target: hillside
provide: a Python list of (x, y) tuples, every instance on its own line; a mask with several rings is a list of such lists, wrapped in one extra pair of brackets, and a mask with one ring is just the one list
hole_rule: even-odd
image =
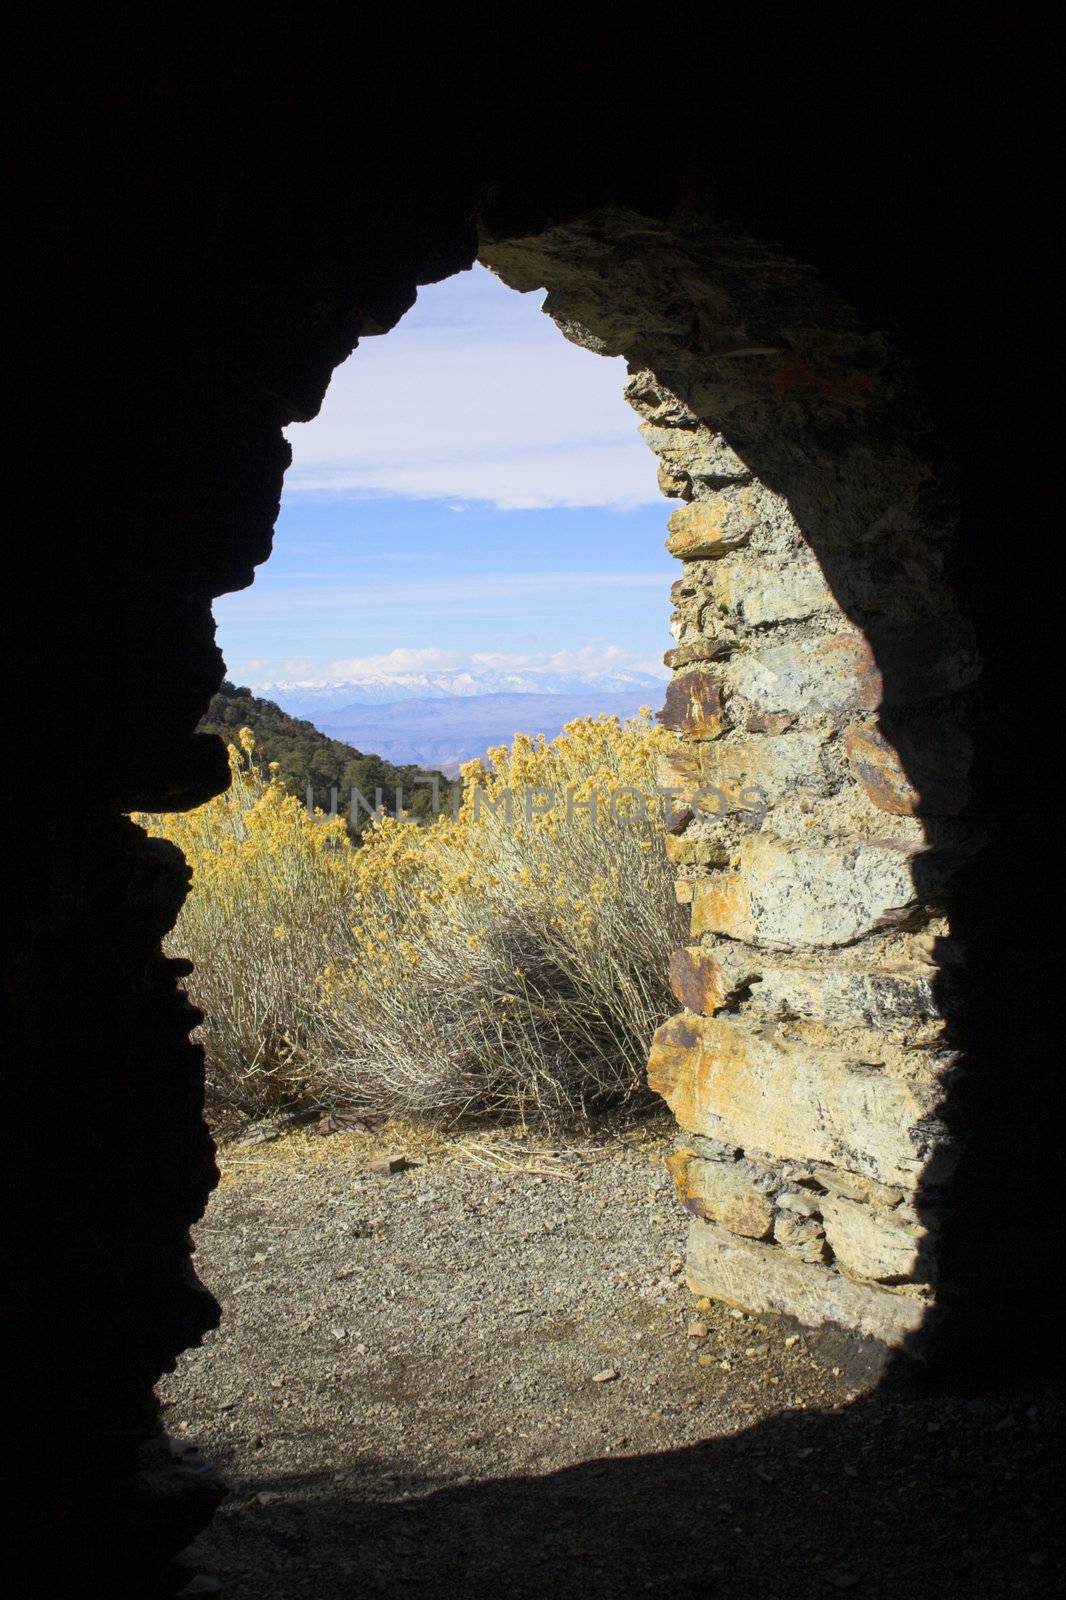
[[(373, 804), (376, 789), (380, 788), (385, 809), (394, 811), (396, 787), (402, 787), (405, 807), (419, 817), (431, 812), (431, 787), (424, 782), (427, 776), (441, 778), (442, 804), (449, 787), (441, 772), (428, 772), (412, 763), (398, 765), (376, 754), (368, 754), (321, 732), (309, 722), (288, 715), (274, 702), (254, 696), (249, 689), (226, 682), (213, 698), (199, 731), (217, 734), (228, 743), (235, 743), (238, 730), (247, 725), (255, 735), (257, 755), (265, 762), (277, 761), (281, 780), (303, 799), (309, 783), (313, 788), (316, 806), (329, 809), (331, 788), (338, 791), (338, 809), (347, 816), (354, 787)], [(361, 835), (368, 815), (360, 807), (358, 823), (348, 825), (354, 837)]]

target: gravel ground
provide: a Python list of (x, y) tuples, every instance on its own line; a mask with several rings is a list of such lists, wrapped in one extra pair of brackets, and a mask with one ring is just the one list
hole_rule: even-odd
[[(391, 1126), (374, 1134), (292, 1135), (271, 1144), (234, 1146), (223, 1157), (224, 1181), (198, 1234), (198, 1269), (225, 1305), (224, 1325), (161, 1386), (169, 1431), (195, 1442), (228, 1479), (232, 1493), (194, 1552), (195, 1565), (235, 1597), (482, 1595), (494, 1585), (514, 1596), (733, 1595), (784, 1599), (849, 1591), (869, 1597), (1035, 1595), (1063, 1593), (1053, 1468), (1055, 1408), (1047, 1397), (907, 1398), (876, 1390), (840, 1344), (692, 1299), (680, 1275), (684, 1227), (661, 1163), (670, 1137), (666, 1122), (637, 1126), (564, 1153), (513, 1133), (449, 1144)], [(404, 1154), (415, 1164), (388, 1176), (368, 1170), (370, 1161)]]

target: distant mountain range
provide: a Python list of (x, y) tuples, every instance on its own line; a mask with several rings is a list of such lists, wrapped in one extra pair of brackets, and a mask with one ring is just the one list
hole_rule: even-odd
[(319, 725), (330, 738), (373, 751), (383, 760), (398, 764), (412, 763), (438, 769), (452, 778), (462, 762), (483, 754), (491, 746), (510, 742), (517, 732), (554, 738), (571, 719), (604, 713), (627, 718), (646, 704), (657, 706), (663, 697), (660, 686), (651, 697), (646, 690), (625, 693), (575, 694), (489, 694), (413, 699), (374, 705), (352, 705), (323, 719)]
[(544, 668), (499, 671), (479, 668), (457, 668), (419, 672), (377, 673), (349, 679), (332, 681), (293, 680), (255, 683), (253, 692), (281, 706), (286, 712), (318, 722), (345, 714), (350, 708), (363, 705), (392, 705), (404, 700), (456, 699), (498, 695), (566, 695), (582, 697), (591, 713), (605, 694), (638, 695), (636, 703), (655, 702), (663, 695), (666, 676), (628, 669), (593, 672), (559, 672)]
[(332, 739), (373, 752), (387, 762), (433, 767), (453, 777), (462, 762), (483, 755), (490, 746), (511, 741), (517, 732), (555, 737), (572, 718), (607, 714), (629, 717), (646, 704), (656, 709), (664, 699), (665, 679), (635, 670), (567, 674), (538, 669), (498, 672), (457, 669), (421, 673), (385, 674), (332, 683), (282, 682), (255, 685), (256, 693), (272, 700), (289, 713), (308, 719)]

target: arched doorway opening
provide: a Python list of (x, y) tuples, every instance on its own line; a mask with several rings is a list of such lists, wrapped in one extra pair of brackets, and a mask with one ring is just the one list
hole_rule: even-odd
[(813, 1323), (832, 1322), (895, 1347), (913, 1343), (935, 1301), (935, 1248), (957, 1152), (945, 1108), (958, 1063), (957, 969), (944, 902), (952, 875), (981, 842), (965, 820), (972, 742), (965, 728), (966, 698), (981, 670), (971, 627), (960, 615), (943, 568), (955, 517), (919, 398), (896, 349), (802, 265), (694, 214), (669, 222), (610, 210), (532, 238), (483, 240), (480, 258), (516, 289), (548, 288), (545, 309), (574, 343), (627, 360), (626, 395), (659, 462), (660, 487), (682, 503), (669, 520), (668, 549), (679, 561), (664, 721), (687, 746), (663, 765), (673, 808), (667, 844), (681, 902), (692, 906), (692, 942), (674, 955), (672, 981), (684, 1009), (658, 1034), (650, 1074), (690, 1137), (674, 1165), (693, 1222), (694, 1280), (703, 1291)]
[(682, 904), (691, 907), (691, 937), (670, 962), (679, 1013), (657, 1033), (649, 1077), (679, 1119), (680, 1136), (668, 1163), (690, 1225), (686, 1281), (705, 1304), (776, 1317), (881, 1350), (921, 1353), (937, 1314), (937, 1262), (956, 1151), (947, 1103), (959, 1056), (956, 968), (945, 897), (952, 872), (980, 843), (964, 821), (970, 752), (964, 707), (980, 663), (942, 572), (952, 513), (914, 391), (894, 350), (800, 265), (693, 218), (670, 228), (640, 215), (606, 212), (534, 239), (485, 242), (481, 258), (517, 289), (548, 288), (547, 311), (574, 343), (628, 360), (626, 395), (659, 462), (660, 487), (682, 503), (669, 519), (669, 550), (679, 561), (664, 722), (683, 742), (659, 773), (674, 812), (666, 842)]

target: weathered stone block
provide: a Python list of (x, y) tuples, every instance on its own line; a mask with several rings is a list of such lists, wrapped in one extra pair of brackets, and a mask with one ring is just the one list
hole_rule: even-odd
[(739, 557), (723, 563), (714, 574), (712, 593), (716, 603), (751, 627), (776, 622), (801, 620), (836, 606), (836, 602), (820, 566), (814, 558), (800, 556), (787, 561), (749, 560)]
[(969, 802), (969, 773), (973, 751), (972, 741), (958, 725), (943, 716), (915, 716), (904, 721), (892, 718), (883, 732), (871, 726), (853, 725), (844, 730), (844, 743), (853, 772), (873, 805), (891, 814), (917, 816), (958, 815)]
[(692, 934), (718, 933), (742, 940), (792, 946), (830, 946), (847, 944), (876, 929), (898, 921), (920, 897), (915, 883), (913, 861), (905, 850), (859, 840), (825, 848), (790, 846), (763, 833), (745, 838), (738, 848), (735, 870), (704, 880), (695, 895)]
[(687, 479), (696, 479), (711, 483), (743, 482), (751, 477), (751, 470), (721, 435), (702, 425), (690, 426), (680, 425), (664, 426), (658, 419), (641, 424), (639, 430), (649, 448), (659, 457), (667, 471)]
[(714, 748), (701, 752), (701, 782), (732, 796), (739, 796), (747, 789), (759, 789), (771, 804), (789, 785), (808, 779), (819, 780), (822, 775), (820, 756), (823, 739), (816, 733), (793, 731), (773, 737), (735, 738)]
[(661, 1026), (654, 1037), (648, 1068), (648, 1084), (666, 1100), (683, 1128), (779, 1159), (821, 1162), (912, 1191), (932, 1154), (947, 1138), (937, 1116), (943, 1092), (932, 1063), (927, 1074), (908, 1079), (810, 1043), (798, 1028), (786, 1035), (779, 1030), (752, 1032), (732, 1016), (705, 1017), (683, 1012)]
[(633, 373), (627, 380), (623, 389), (624, 398), (646, 420), (663, 429), (694, 428), (699, 426), (698, 419), (685, 403), (662, 384), (650, 370), (646, 369)]
[(740, 489), (687, 504), (670, 513), (667, 523), (669, 534), (665, 545), (670, 554), (682, 560), (713, 559), (747, 542), (752, 532), (753, 509), (750, 496), (746, 490)]
[(723, 708), (718, 683), (707, 671), (693, 670), (674, 676), (668, 686), (664, 706), (658, 714), (658, 720), (665, 727), (693, 740), (709, 740), (718, 738), (728, 725)]
[(688, 946), (671, 952), (669, 967), (671, 989), (681, 1004), (696, 1014), (712, 1015), (726, 1003), (729, 992), (722, 969), (709, 953), (698, 946)]
[(764, 715), (753, 715), (746, 720), (745, 728), (748, 733), (778, 735), (790, 728), (795, 722), (794, 716), (788, 713), (772, 713)]
[(657, 470), (657, 482), (660, 492), (667, 498), (691, 498), (692, 490), (692, 481), (687, 475), (664, 460), (660, 460)]
[(697, 865), (709, 868), (722, 868), (728, 863), (729, 851), (722, 840), (707, 835), (689, 831), (680, 833), (666, 833), (663, 838), (664, 848), (668, 859), (674, 864), (688, 866)]
[(717, 960), (721, 986), (728, 992), (739, 979), (746, 983), (755, 980), (748, 1003), (753, 1021), (765, 1018), (803, 1018), (848, 1026), (887, 1029), (912, 1028), (937, 1016), (942, 982), (936, 966), (918, 962), (893, 966), (844, 966), (837, 960), (831, 962), (776, 961), (764, 952), (738, 946), (727, 948)]
[(673, 804), (679, 808), (687, 808), (694, 793), (703, 781), (700, 750), (679, 746), (658, 754), (656, 761), (656, 781), (660, 788), (674, 791)]
[(792, 712), (819, 710), (837, 713), (913, 704), (959, 691), (975, 680), (981, 667), (971, 626), (951, 615), (888, 631), (871, 630), (868, 638), (858, 633), (840, 633), (816, 643), (789, 643), (758, 652), (738, 653), (730, 658), (727, 683), (758, 712)]
[[(659, 784), (680, 791), (674, 804), (696, 810), (698, 814), (715, 816), (727, 809), (763, 810), (788, 786), (800, 780), (822, 775), (819, 757), (822, 741), (817, 734), (794, 732), (774, 738), (737, 739), (700, 748), (682, 748), (664, 755), (659, 763)], [(710, 791), (694, 806), (695, 797), (701, 788)]]
[(928, 1308), (921, 1298), (859, 1284), (832, 1269), (802, 1262), (778, 1246), (738, 1238), (696, 1217), (690, 1225), (686, 1281), (692, 1292), (760, 1313), (790, 1315), (809, 1327), (830, 1322), (880, 1340), (891, 1347), (902, 1343), (921, 1329)]
[(929, 1281), (932, 1263), (927, 1230), (911, 1216), (872, 1209), (870, 1205), (828, 1194), (821, 1198), (821, 1210), (826, 1236), (838, 1264), (845, 1273), (860, 1280), (903, 1281)]
[(758, 712), (773, 713), (811, 711), (840, 712), (875, 708), (880, 702), (880, 684), (870, 647), (859, 633), (842, 633), (814, 642), (790, 643), (748, 653), (739, 652), (729, 660), (726, 682)]
[(691, 1150), (680, 1150), (667, 1160), (682, 1204), (692, 1214), (715, 1222), (732, 1233), (756, 1239), (768, 1237), (773, 1225), (773, 1208), (766, 1196), (754, 1187), (751, 1177), (741, 1165), (699, 1159)]
[(775, 1217), (773, 1231), (775, 1241), (797, 1258), (811, 1264), (819, 1264), (826, 1261), (829, 1253), (827, 1248), (825, 1231), (820, 1221), (814, 1216), (799, 1213), (787, 1207)]
[(727, 646), (720, 641), (706, 637), (672, 648), (664, 653), (663, 660), (665, 665), (675, 671), (687, 666), (718, 660), (726, 653)]

